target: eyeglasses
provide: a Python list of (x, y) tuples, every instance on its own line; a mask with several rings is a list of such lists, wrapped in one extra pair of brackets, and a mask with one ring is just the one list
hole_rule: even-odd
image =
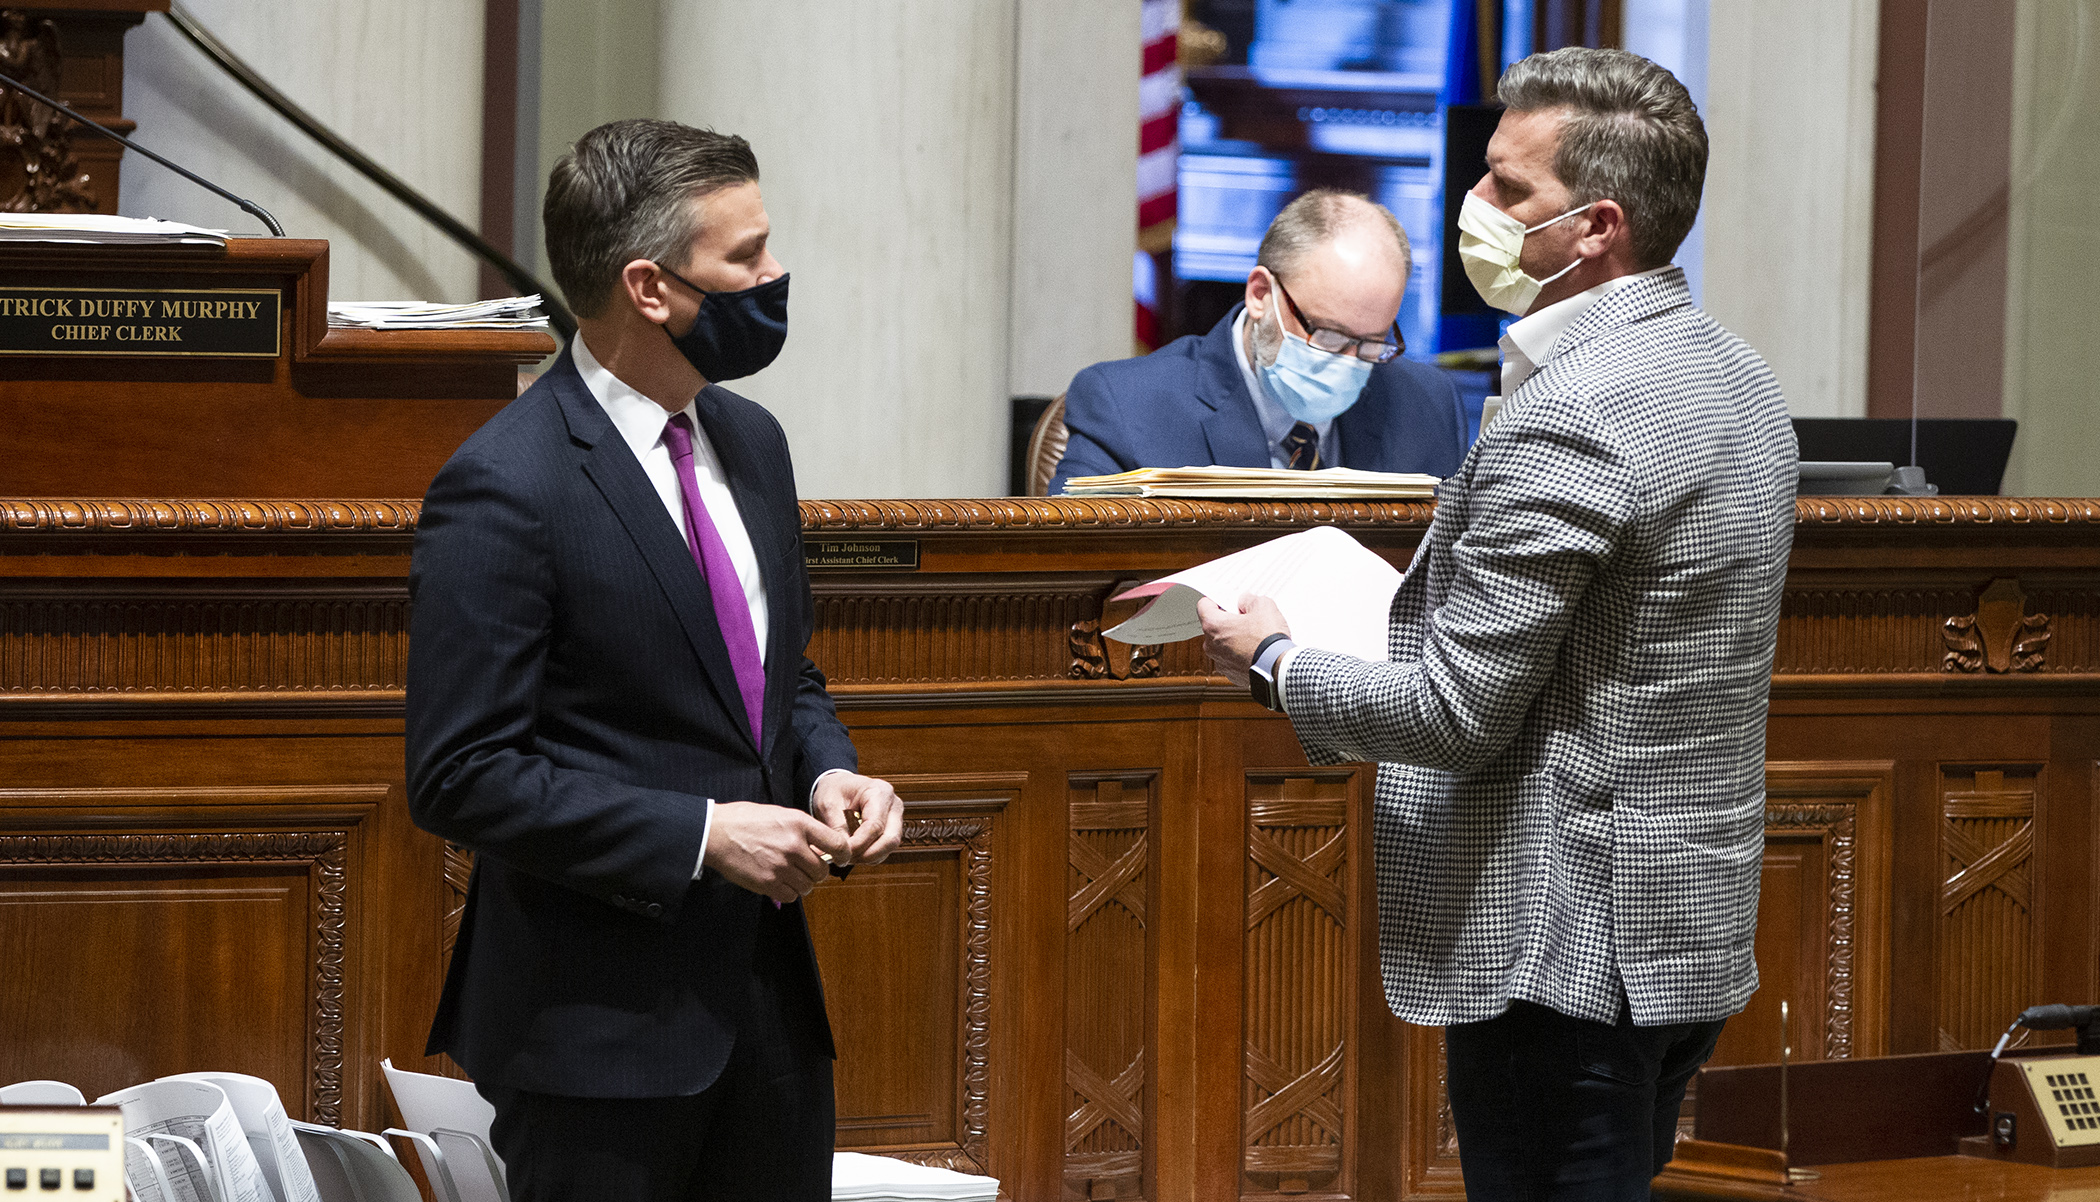
[(1375, 364), (1384, 364), (1405, 351), (1405, 342), (1396, 320), (1391, 331), (1391, 341), (1357, 337), (1339, 330), (1314, 325), (1297, 306), (1280, 279), (1272, 274), (1278, 288), (1294, 316), (1308, 332), (1307, 341), (1316, 349), (1336, 355), (1350, 355)]

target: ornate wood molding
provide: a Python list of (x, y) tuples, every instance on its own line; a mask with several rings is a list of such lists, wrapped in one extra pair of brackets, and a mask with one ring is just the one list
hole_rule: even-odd
[(963, 972), (961, 1072), (963, 1099), (959, 1147), (948, 1149), (885, 1151), (890, 1155), (916, 1163), (976, 1174), (986, 1174), (989, 1163), (989, 1105), (992, 830), (992, 815), (920, 819), (906, 816), (903, 847), (918, 850), (957, 849), (961, 856), (965, 894), (963, 910)]
[(314, 923), (309, 979), (311, 1025), (308, 1031), (309, 1111), (313, 1121), (335, 1126), (341, 1122), (344, 1057), (344, 975), (347, 830), (283, 832), (224, 832), (173, 834), (58, 834), (0, 835), (0, 863), (57, 866), (244, 863), (284, 863), (307, 866)]
[(1842, 526), (1866, 527), (1905, 526), (2055, 526), (2100, 525), (2100, 499), (2068, 498), (1966, 497), (1808, 497), (1797, 500), (1797, 525), (1819, 527)]
[[(1078, 531), (1153, 529), (1281, 530), (1320, 524), (1347, 528), (1426, 529), (1435, 507), (1431, 501), (1228, 501), (1125, 498), (990, 498), (905, 500), (804, 500), (800, 506), (804, 530), (940, 532), (1027, 530)], [(412, 499), (113, 499), (0, 498), (0, 533), (153, 534), (413, 534), (421, 503)], [(2100, 526), (2100, 499), (1979, 497), (1925, 498), (1875, 497), (1810, 497), (1797, 500), (1796, 521), (1800, 528), (1878, 530), (1919, 527), (2072, 528)]]
[(1821, 836), (1828, 853), (1827, 900), (1828, 925), (1825, 982), (1824, 1059), (1850, 1058), (1854, 1050), (1855, 975), (1856, 955), (1858, 806), (1846, 803), (1808, 802), (1768, 802), (1765, 808), (1766, 833), (1807, 831)]
[(421, 509), (419, 500), (69, 499), (0, 499), (0, 534), (181, 535), (225, 535), (412, 534)]

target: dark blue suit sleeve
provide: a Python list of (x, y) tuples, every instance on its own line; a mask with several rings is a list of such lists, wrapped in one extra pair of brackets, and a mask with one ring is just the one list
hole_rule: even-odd
[(1144, 466), (1119, 459), (1110, 448), (1131, 446), (1134, 442), (1124, 428), (1123, 415), (1107, 376), (1096, 367), (1082, 370), (1073, 380), (1066, 394), (1065, 420), (1068, 432), (1068, 445), (1048, 488), (1049, 495), (1057, 495), (1071, 477), (1113, 474)]
[(807, 569), (792, 462), (785, 433), (771, 413), (753, 405), (770, 423), (787, 480), (783, 528), (789, 532), (789, 561), (793, 577), (781, 592), (795, 600), (794, 646), (800, 659), (788, 728), (797, 745), (794, 772), (797, 804), (807, 805), (816, 777), (835, 768), (858, 771), (857, 751), (838, 716), (823, 673), (805, 652), (814, 635), (814, 605)]
[(1469, 448), (1467, 437), (1469, 423), (1463, 400), (1454, 380), (1449, 373), (1439, 368), (1431, 367), (1436, 382), (1431, 388), (1431, 394), (1449, 416), (1449, 426), (1451, 459), (1449, 467), (1433, 474), (1448, 476), (1456, 473)]
[(406, 705), (406, 739), (409, 805), (419, 827), (531, 874), (630, 910), (649, 902), (662, 906), (657, 916), (669, 922), (687, 894), (704, 838), (705, 807), (690, 795), (632, 785), (599, 773), (560, 766), (535, 749), (534, 729), (556, 617), (553, 574), (538, 507), (515, 482), (474, 456), (462, 454), (446, 465), (433, 483), (422, 510), (411, 569), (412, 618)]

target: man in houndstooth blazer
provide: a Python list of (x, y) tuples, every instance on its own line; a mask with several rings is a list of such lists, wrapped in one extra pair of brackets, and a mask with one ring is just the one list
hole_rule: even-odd
[[(1506, 405), (1439, 492), (1437, 514), (1391, 605), (1390, 663), (1289, 645), (1272, 602), (1204, 607), (1212, 654), (1233, 670), (1255, 667), (1257, 697), (1282, 703), (1312, 763), (1378, 761), (1374, 841), (1383, 973), (1390, 1008), (1412, 1022), (1446, 1025), (1451, 1098), (1469, 1195), (1477, 1199), (1646, 1199), (1649, 1179), (1667, 1162), (1684, 1085), (1757, 986), (1753, 945), (1763, 833), (1763, 757), (1767, 694), (1794, 510), (1796, 447), (1779, 385), (1758, 355), (1696, 307), (1671, 257), (1695, 215), (1706, 140), (1688, 95), (1664, 70), (1625, 52), (1574, 49), (1535, 57), (1512, 67), (1499, 89), (1507, 107), (1477, 196), (1522, 225), (1520, 267), (1530, 280), (1551, 277), (1504, 340)], [(1493, 300), (1507, 281), (1477, 266), (1468, 272)]]

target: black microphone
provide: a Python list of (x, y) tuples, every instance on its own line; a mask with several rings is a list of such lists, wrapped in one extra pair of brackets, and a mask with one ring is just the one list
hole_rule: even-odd
[(102, 134), (185, 177), (194, 183), (230, 201), (246, 212), (260, 219), (274, 236), (283, 237), (284, 231), (277, 221), (257, 203), (238, 196), (120, 134), (84, 116), (64, 104), (29, 87), (10, 75), (0, 71), (0, 82), (49, 107), (69, 118)]
[(2078, 1005), (2052, 1004), (2031, 1007), (2021, 1013), (2016, 1021), (2020, 1025), (2032, 1030), (2046, 1030), (2087, 1027), (2100, 1017), (2100, 1005)]

